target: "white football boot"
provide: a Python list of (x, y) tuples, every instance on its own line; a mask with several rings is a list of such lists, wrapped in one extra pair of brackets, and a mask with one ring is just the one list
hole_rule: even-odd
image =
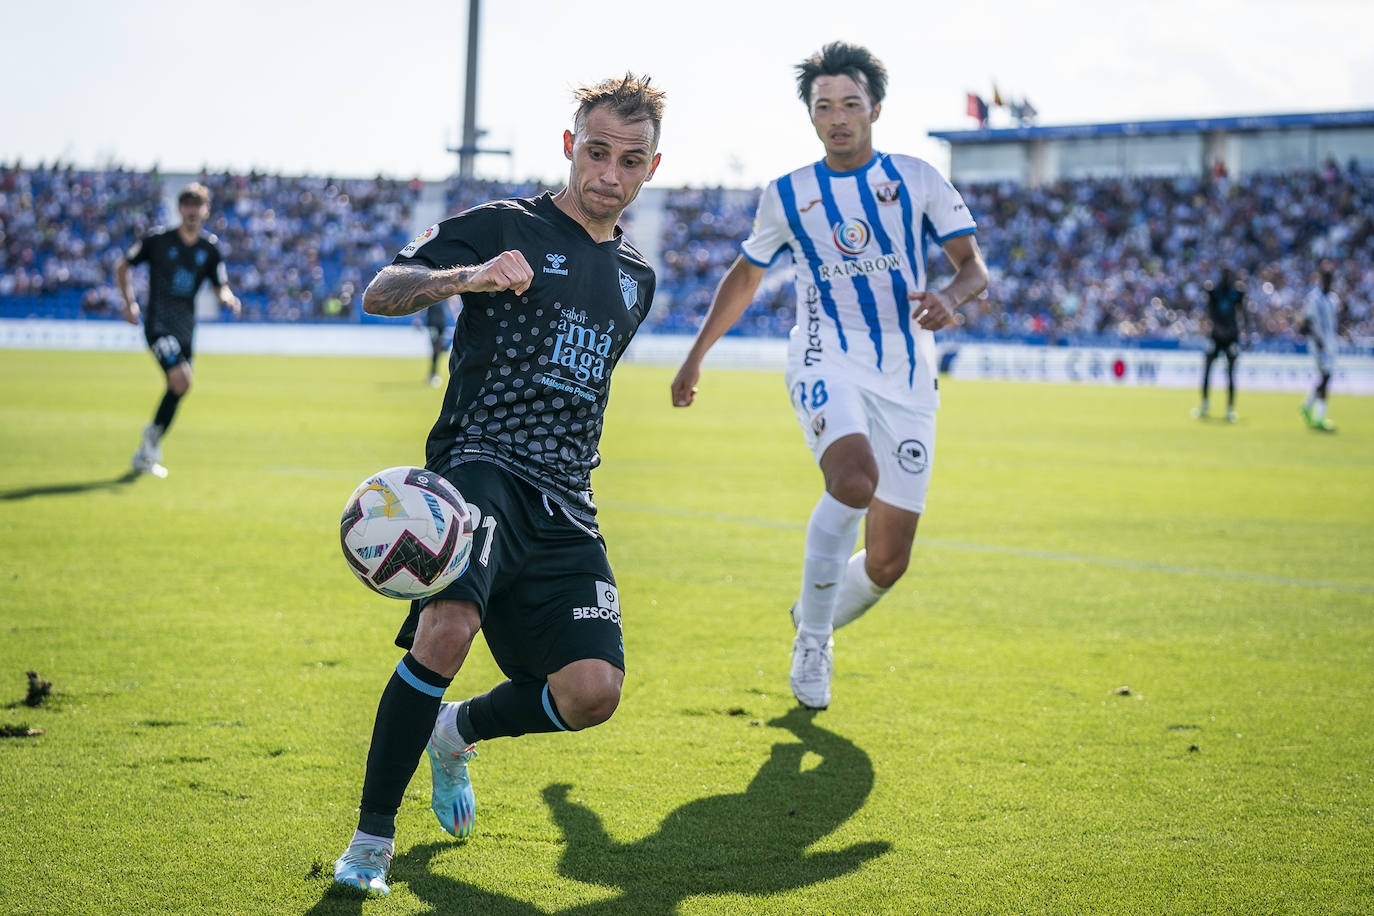
[(830, 684), (833, 671), (832, 642), (820, 643), (800, 633), (794, 638), (790, 678), (791, 691), (803, 707), (814, 710), (825, 710), (831, 701)]

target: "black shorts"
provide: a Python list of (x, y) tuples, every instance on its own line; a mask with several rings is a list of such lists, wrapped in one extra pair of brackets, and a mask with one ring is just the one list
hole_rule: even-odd
[(625, 670), (618, 592), (600, 533), (573, 519), (530, 484), (490, 462), (475, 459), (458, 465), (444, 475), (478, 513), (469, 567), (456, 581), (432, 597), (411, 602), (410, 612), (395, 641), (399, 647), (411, 649), (422, 606), (438, 598), (475, 602), (482, 616), (482, 629), (493, 657), (503, 672), (514, 681), (541, 681), (573, 661), (596, 658)]
[(150, 351), (165, 373), (183, 362), (191, 363), (192, 355), (192, 344), (190, 338), (168, 333), (149, 333), (145, 335)]
[(1220, 353), (1224, 353), (1228, 359), (1234, 361), (1238, 356), (1240, 352), (1239, 342), (1234, 339), (1226, 339), (1210, 338), (1206, 355), (1209, 360), (1214, 358)]

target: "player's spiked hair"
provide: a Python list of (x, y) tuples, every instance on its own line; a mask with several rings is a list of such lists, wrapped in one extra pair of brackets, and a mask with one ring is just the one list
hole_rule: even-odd
[(193, 204), (208, 205), (211, 198), (211, 193), (205, 185), (199, 182), (193, 182), (185, 187), (178, 195), (178, 205)]
[(818, 77), (845, 75), (850, 77), (867, 91), (872, 104), (878, 104), (884, 99), (888, 73), (880, 60), (864, 47), (839, 41), (825, 45), (822, 49), (796, 65), (798, 92), (801, 99), (809, 108), (812, 85)]
[(581, 130), (585, 125), (586, 119), (592, 110), (604, 106), (626, 122), (633, 123), (648, 120), (653, 124), (654, 144), (658, 142), (666, 92), (651, 85), (651, 79), (648, 75), (641, 77), (628, 71), (623, 78), (608, 78), (597, 83), (581, 86), (574, 90), (574, 97), (579, 103), (574, 120), (575, 130)]

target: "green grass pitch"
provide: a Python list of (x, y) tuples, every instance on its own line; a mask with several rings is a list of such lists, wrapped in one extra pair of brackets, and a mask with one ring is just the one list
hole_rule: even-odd
[[(609, 724), (583, 733), (487, 741), (474, 765), (479, 825), (466, 844), (442, 834), (428, 809), (428, 768), (422, 763), (401, 810), (391, 897), (368, 901), (330, 890), (331, 863), (350, 836), (376, 701), (400, 653), (390, 643), (404, 607), (364, 590), (339, 556), (336, 521), (352, 486), (378, 468), (418, 462), (441, 396), (424, 385), (424, 361), (206, 356), (165, 445), (169, 479), (124, 479), (128, 459), (157, 399), (161, 379), (146, 354), (0, 352), (0, 726), (43, 735), (0, 738), (0, 912), (23, 914), (685, 913), (1368, 913), (1374, 910), (1374, 400), (1333, 395), (1334, 436), (1305, 429), (1295, 396), (1241, 392), (1239, 424), (1189, 420), (1195, 392), (946, 382), (929, 508), (909, 574), (872, 613), (838, 635), (832, 708), (803, 715), (788, 693), (789, 606), (797, 583), (805, 522), (821, 486), (775, 373), (707, 370), (696, 407), (669, 408), (670, 368), (618, 369), (594, 484), (621, 592), (629, 671), (621, 707)], [(449, 697), (487, 690), (500, 675), (479, 644)], [(24, 705), (29, 668), (54, 684), (44, 706)]]

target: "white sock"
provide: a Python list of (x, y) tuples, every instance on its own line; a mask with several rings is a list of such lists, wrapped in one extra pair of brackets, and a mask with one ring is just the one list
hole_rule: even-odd
[(467, 740), (459, 731), (456, 724), (456, 715), (460, 702), (446, 702), (441, 704), (439, 712), (436, 718), (435, 733), (442, 741), (446, 742), (456, 749), (463, 750), (475, 742)]
[(868, 575), (865, 568), (866, 550), (860, 550), (849, 559), (844, 577), (839, 589), (833, 616), (833, 626), (837, 630), (861, 616), (889, 591), (891, 587), (881, 587), (875, 584)]
[(1314, 408), (1313, 412), (1315, 417), (1319, 422), (1325, 418), (1327, 407), (1327, 402), (1325, 398), (1319, 397), (1314, 401)]
[(1310, 409), (1316, 399), (1316, 395), (1315, 391), (1310, 391), (1302, 404), (1305, 409)]
[(801, 594), (798, 607), (798, 633), (823, 644), (828, 641), (833, 628), (832, 619), (841, 581), (844, 576), (846, 563), (857, 541), (859, 525), (867, 510), (845, 505), (826, 492), (822, 494), (809, 520), (805, 548)]
[(360, 830), (355, 830), (355, 833), (349, 845), (363, 842), (374, 845), (380, 845), (385, 847), (387, 852), (394, 855), (394, 837), (381, 837), (364, 832)]

